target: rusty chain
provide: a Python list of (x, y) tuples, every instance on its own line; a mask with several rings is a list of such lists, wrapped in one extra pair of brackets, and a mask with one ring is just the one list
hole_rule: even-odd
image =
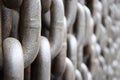
[(119, 56), (120, 56), (119, 52), (120, 38), (119, 33), (120, 35), (120, 14), (120, 1), (118, 0), (0, 0), (0, 80), (120, 80), (120, 70), (119, 66), (120, 62)]

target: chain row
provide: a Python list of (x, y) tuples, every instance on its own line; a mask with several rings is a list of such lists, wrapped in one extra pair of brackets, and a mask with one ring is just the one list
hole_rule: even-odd
[(119, 56), (119, 48), (120, 40), (119, 35), (120, 31), (119, 26), (120, 26), (119, 22), (120, 18), (119, 14), (120, 12), (119, 5), (120, 7), (120, 1), (118, 0), (60, 0), (5, 0), (0, 0), (0, 71), (0, 80), (120, 80)]

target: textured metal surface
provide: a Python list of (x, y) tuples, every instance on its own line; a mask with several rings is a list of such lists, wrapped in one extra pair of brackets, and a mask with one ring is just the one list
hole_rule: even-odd
[(0, 0), (0, 80), (120, 80), (120, 66), (119, 68), (120, 60), (120, 14), (120, 0)]

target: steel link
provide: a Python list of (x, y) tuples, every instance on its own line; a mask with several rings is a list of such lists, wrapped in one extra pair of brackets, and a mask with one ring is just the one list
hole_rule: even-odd
[(54, 60), (52, 62), (52, 69), (51, 69), (53, 74), (55, 75), (56, 79), (60, 80), (58, 79), (61, 78), (65, 70), (66, 65), (66, 61), (65, 63), (67, 52), (66, 53), (67, 47), (67, 25), (66, 27), (67, 24), (65, 16), (64, 18), (64, 29), (63, 27), (64, 31), (64, 36), (62, 45), (62, 49), (61, 50)]
[(51, 58), (52, 60), (59, 54), (60, 50), (62, 47), (63, 36), (64, 32), (63, 33), (64, 23), (64, 11), (63, 2), (60, 0), (54, 0), (52, 1), (51, 10), (51, 20), (50, 31), (49, 38), (51, 49)]
[(51, 66), (51, 60), (50, 49), (50, 45), (48, 41), (45, 37), (41, 37), (41, 41), (40, 48), (38, 55), (36, 59), (33, 63), (32, 65), (32, 69), (31, 73), (32, 75), (31, 76), (31, 80), (50, 80)]
[(65, 11), (65, 15), (67, 19), (67, 24), (68, 32), (71, 32), (76, 18), (77, 10), (77, 0), (64, 0), (64, 5)]
[(4, 62), (4, 80), (23, 80), (24, 78), (23, 79), (24, 73), (24, 65), (23, 56), (23, 52), (22, 47), (19, 41), (13, 38), (8, 38), (6, 39), (5, 39), (3, 43), (4, 57), (3, 56)]
[(39, 46), (41, 33), (41, 4), (40, 0), (24, 0), (22, 5), (20, 9), (20, 17), (19, 32), (19, 38), (21, 42), (23, 47), (24, 57), (24, 64), (25, 68), (27, 67), (33, 62), (37, 55), (39, 50)]

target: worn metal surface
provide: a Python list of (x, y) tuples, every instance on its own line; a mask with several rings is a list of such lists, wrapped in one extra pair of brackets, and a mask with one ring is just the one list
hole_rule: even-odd
[(119, 37), (120, 31), (120, 0), (0, 0), (0, 80), (120, 80), (120, 66), (119, 68), (120, 60), (120, 35)]

